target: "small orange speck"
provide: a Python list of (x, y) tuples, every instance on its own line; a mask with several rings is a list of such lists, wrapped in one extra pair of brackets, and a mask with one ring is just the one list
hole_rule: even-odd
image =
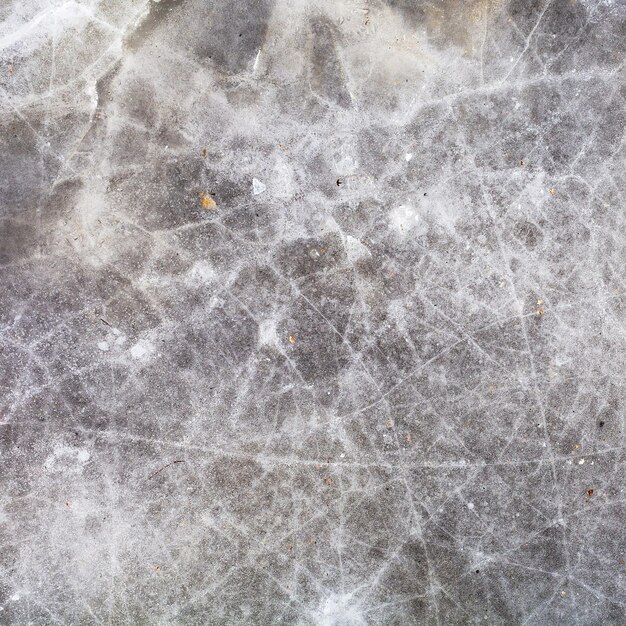
[(202, 207), (209, 210), (214, 209), (217, 207), (215, 200), (209, 195), (205, 193), (201, 193), (200, 196)]
[(551, 196), (555, 196), (556, 194), (557, 193), (555, 188), (549, 188), (548, 191)]
[(203, 158), (206, 158), (207, 154), (207, 149), (205, 148), (203, 148), (201, 153)]
[(161, 566), (157, 564), (153, 566), (153, 568), (155, 572), (159, 572), (161, 570)]
[(323, 481), (327, 486), (331, 486), (333, 483), (333, 482), (332, 478), (328, 477), (325, 477)]
[(70, 501), (66, 501), (65, 504), (65, 505), (67, 508), (71, 508), (72, 504)]
[(292, 336), (290, 336), (289, 335), (288, 340), (291, 344), (294, 344), (296, 341), (296, 337)]
[(520, 160), (520, 166), (522, 166), (522, 168), (525, 164), (524, 160)]
[(593, 489), (589, 489), (587, 490), (587, 494), (589, 497), (593, 496), (594, 492), (594, 490)]
[(11, 66), (10, 65), (8, 69), (8, 73), (11, 77), (14, 73), (14, 68)]

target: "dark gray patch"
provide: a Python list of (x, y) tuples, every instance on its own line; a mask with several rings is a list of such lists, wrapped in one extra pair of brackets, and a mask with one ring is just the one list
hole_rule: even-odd
[(140, 123), (149, 129), (155, 126), (157, 119), (157, 95), (150, 83), (137, 77), (130, 85), (124, 94), (123, 101), (121, 105), (122, 110), (133, 120)]
[(519, 221), (515, 224), (513, 232), (516, 238), (520, 240), (528, 249), (534, 249), (541, 241), (543, 237), (541, 229), (531, 222), (527, 221)]
[(311, 50), (310, 82), (312, 90), (321, 97), (344, 108), (351, 106), (351, 99), (347, 89), (345, 73), (338, 53), (337, 42), (339, 35), (334, 26), (327, 19), (319, 18), (312, 21), (309, 45)]
[(193, 38), (196, 42), (194, 48), (196, 56), (216, 66), (227, 74), (238, 74), (251, 66), (258, 52), (263, 46), (273, 5), (272, 0), (253, 0), (242, 2), (235, 0), (221, 0), (212, 6), (203, 29)]
[(341, 238), (337, 235), (331, 234), (317, 238), (299, 239), (282, 247), (278, 257), (278, 266), (284, 275), (291, 278), (298, 278), (335, 268), (345, 262), (346, 257)]
[(33, 225), (20, 223), (10, 219), (5, 219), (0, 224), (0, 265), (5, 265), (18, 262), (28, 257), (33, 251), (33, 245), (37, 239), (37, 232)]
[[(215, 215), (215, 209), (205, 209), (202, 204), (202, 194), (212, 195), (216, 193), (214, 189), (215, 184), (200, 158), (189, 158), (187, 159), (170, 159), (153, 163), (147, 171), (117, 184), (115, 189), (111, 195), (114, 200), (122, 205), (126, 214), (131, 221), (148, 230), (159, 230), (176, 228), (185, 224), (200, 222)], [(140, 155), (145, 153), (145, 148), (141, 142), (137, 144), (136, 158), (140, 160)], [(120, 139), (125, 139), (126, 135), (120, 134)], [(221, 202), (221, 198), (216, 197), (217, 203)]]
[(2, 209), (3, 215), (11, 214), (30, 209), (42, 200), (43, 194), (41, 185), (44, 175), (43, 165), (38, 153), (42, 147), (29, 124), (23, 118), (3, 112), (0, 124), (0, 205)]

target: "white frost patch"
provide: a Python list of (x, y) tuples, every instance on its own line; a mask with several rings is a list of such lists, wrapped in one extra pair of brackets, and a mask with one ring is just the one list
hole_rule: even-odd
[(318, 626), (357, 626), (366, 624), (365, 616), (351, 596), (345, 594), (341, 595), (337, 594), (326, 599), (320, 609), (315, 621)]
[(10, 599), (15, 602), (20, 600), (20, 595), (18, 594), (14, 594)]
[(253, 178), (253, 195), (257, 195), (261, 194), (266, 191), (266, 185), (262, 182), (259, 180), (255, 178)]
[(195, 285), (207, 283), (214, 279), (216, 275), (214, 270), (211, 265), (204, 261), (197, 261), (187, 273), (187, 282), (191, 285)]
[(101, 267), (112, 259), (114, 254), (110, 246), (103, 245), (109, 235), (110, 231), (106, 217), (108, 206), (105, 199), (106, 189), (102, 178), (95, 177), (90, 180), (90, 184), (81, 191), (77, 199), (74, 217), (67, 223), (59, 222), (59, 230), (68, 240), (73, 248), (85, 260), (95, 267)]
[(359, 164), (354, 146), (347, 144), (342, 144), (333, 156), (335, 168), (338, 175), (344, 174), (345, 175), (353, 175), (359, 170)]
[(389, 218), (390, 226), (395, 230), (401, 234), (405, 234), (416, 226), (420, 220), (419, 213), (417, 209), (409, 205), (402, 205), (390, 211)]
[(42, 468), (47, 471), (60, 471), (71, 474), (80, 474), (85, 466), (91, 458), (90, 452), (84, 448), (79, 448), (62, 444), (57, 444), (54, 448), (52, 453), (47, 458)]
[(275, 346), (279, 344), (275, 321), (271, 319), (266, 319), (261, 322), (259, 326), (259, 344), (266, 345)]
[(0, 26), (0, 50), (11, 48), (17, 44), (21, 47), (24, 52), (33, 50), (43, 45), (50, 40), (60, 40), (68, 29), (83, 27), (88, 19), (77, 2), (69, 1), (56, 6), (52, 6), (35, 14), (29, 19), (20, 23), (22, 18), (21, 11), (13, 11)]
[(147, 360), (155, 352), (155, 348), (153, 344), (147, 340), (141, 338), (135, 345), (131, 347), (130, 352), (132, 358), (138, 360)]
[(115, 350), (121, 346), (126, 342), (127, 338), (120, 330), (116, 328), (112, 328), (106, 335), (106, 340), (100, 341), (97, 345), (98, 349), (103, 352), (107, 352), (111, 350), (111, 349)]
[(349, 235), (345, 237), (344, 245), (348, 259), (352, 264), (361, 259), (371, 257), (371, 253), (367, 247), (357, 239)]
[(281, 159), (274, 166), (272, 174), (271, 192), (273, 197), (285, 199), (292, 198), (296, 192), (296, 183), (293, 169), (289, 164), (289, 163)]
[(405, 157), (406, 162), (408, 162), (413, 158), (413, 154), (411, 153), (407, 153), (406, 152)]

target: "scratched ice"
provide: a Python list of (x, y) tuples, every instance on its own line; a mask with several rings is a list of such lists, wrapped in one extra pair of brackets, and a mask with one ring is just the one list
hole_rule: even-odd
[(0, 6), (0, 625), (466, 625), (616, 625), (626, 623), (625, 428), (626, 314), (625, 97), (626, 3), (622, 0), (213, 0), (5, 0)]

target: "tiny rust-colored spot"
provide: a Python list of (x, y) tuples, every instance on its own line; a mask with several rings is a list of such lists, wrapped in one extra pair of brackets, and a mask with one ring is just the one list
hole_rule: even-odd
[(293, 544), (290, 543), (289, 545), (288, 543), (288, 547), (289, 551), (293, 550), (293, 546), (294, 548)]
[(159, 572), (161, 570), (161, 566), (157, 564), (156, 563), (153, 567), (153, 568), (155, 572)]
[(537, 315), (543, 315), (544, 313), (544, 309), (538, 309), (536, 312)]
[(325, 484), (328, 486), (332, 486), (333, 482), (332, 478), (328, 477), (325, 477), (323, 480), (324, 484)]
[(206, 158), (207, 154), (207, 149), (205, 148), (203, 148), (201, 153), (203, 158)]
[(549, 188), (548, 191), (551, 196), (555, 196), (556, 194), (557, 193), (555, 188)]
[(296, 341), (296, 337), (290, 335), (288, 338), (289, 343), (294, 344)]
[(71, 508), (72, 504), (70, 501), (65, 501), (65, 505), (67, 508)]
[(203, 192), (200, 195), (201, 203), (203, 208), (208, 210), (215, 209), (217, 205), (214, 199), (210, 195)]
[(621, 559), (617, 562), (622, 565), (626, 563), (626, 561), (623, 559)]
[(594, 490), (593, 489), (589, 489), (587, 490), (587, 494), (589, 497), (593, 496), (594, 492)]
[(522, 166), (522, 168), (525, 164), (524, 160), (520, 160), (520, 166)]
[(12, 76), (14, 73), (14, 68), (11, 66), (9, 66), (8, 71), (9, 76)]

